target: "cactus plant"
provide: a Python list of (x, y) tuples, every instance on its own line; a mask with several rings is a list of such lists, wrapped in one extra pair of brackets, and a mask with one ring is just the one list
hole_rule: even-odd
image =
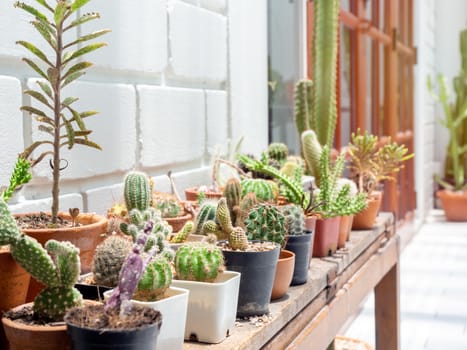
[(306, 164), (309, 170), (314, 177), (318, 187), (321, 176), (320, 171), (320, 160), (322, 149), (316, 134), (313, 130), (308, 130), (303, 132), (301, 136), (301, 142), (303, 154)]
[(10, 244), (11, 257), (37, 280), (46, 286), (35, 299), (33, 308), (35, 315), (45, 321), (61, 321), (65, 313), (69, 308), (82, 305), (82, 296), (74, 287), (79, 275), (80, 269), (79, 250), (69, 242), (59, 242), (55, 240), (49, 240), (43, 247), (33, 238), (21, 233), (4, 200), (0, 198), (0, 245)]
[(194, 234), (198, 234), (199, 235), (204, 234), (203, 230), (203, 226), (207, 221), (211, 220), (215, 220), (216, 214), (217, 204), (211, 201), (204, 201), (199, 210), (195, 218), (195, 223)]
[(310, 80), (301, 80), (296, 83), (294, 93), (294, 117), (298, 134), (299, 136), (306, 130), (311, 129), (312, 109), (312, 102), (311, 100), (312, 96), (313, 82)]
[(111, 287), (115, 287), (118, 282), (118, 276), (123, 263), (127, 255), (131, 252), (132, 244), (129, 240), (117, 235), (112, 235), (107, 238), (97, 246), (93, 257), (92, 270), (94, 282), (99, 285)]
[[(272, 183), (266, 180), (262, 179), (252, 179), (246, 178), (241, 181), (242, 197), (251, 192), (255, 193), (258, 200), (266, 202), (269, 201), (274, 201), (277, 195), (274, 190)], [(246, 158), (239, 158), (242, 160), (246, 160)]]
[(245, 221), (245, 228), (249, 240), (263, 240), (283, 244), (286, 233), (285, 219), (283, 214), (279, 210), (278, 208), (270, 204), (265, 203), (261, 203), (251, 209)]
[(284, 143), (280, 143), (276, 142), (277, 143), (273, 143), (269, 144), (267, 153), (269, 158), (269, 159), (273, 159), (279, 162), (280, 166), (282, 166), (287, 159), (288, 153), (288, 147)]
[(256, 194), (252, 192), (248, 193), (242, 198), (240, 202), (239, 207), (236, 218), (235, 225), (244, 228), (245, 223), (244, 222), (249, 212), (253, 207), (259, 203), (257, 199)]
[(170, 262), (164, 255), (157, 255), (148, 263), (138, 283), (137, 289), (134, 294), (134, 299), (146, 301), (155, 301), (161, 298), (172, 282), (172, 271)]
[[(55, 6), (50, 6), (46, 0), (37, 1), (42, 7), (43, 11), (23, 2), (15, 1), (15, 6), (35, 17), (31, 23), (52, 50), (49, 58), (42, 50), (31, 43), (21, 40), (17, 42), (35, 56), (39, 61), (23, 58), (24, 62), (34, 70), (42, 79), (37, 82), (41, 90), (27, 90), (23, 93), (29, 96), (46, 109), (27, 105), (21, 107), (22, 111), (29, 113), (38, 123), (38, 130), (52, 136), (52, 140), (36, 140), (21, 153), (21, 158), (28, 159), (39, 149), (52, 146), (51, 150), (43, 150), (35, 160), (31, 159), (31, 164), (35, 165), (48, 156), (53, 155), (50, 160), (53, 176), (51, 213), (52, 217), (52, 223), (56, 225), (59, 206), (59, 190), (60, 172), (63, 168), (60, 151), (63, 146), (71, 149), (76, 145), (82, 145), (94, 148), (101, 149), (99, 145), (89, 139), (91, 132), (85, 125), (84, 119), (98, 113), (94, 111), (79, 112), (75, 110), (73, 104), (78, 98), (63, 96), (63, 89), (78, 78), (84, 75), (87, 68), (91, 67), (92, 63), (82, 60), (75, 62), (79, 58), (106, 45), (105, 43), (94, 43), (82, 46), (86, 42), (106, 34), (110, 30), (101, 30), (81, 36), (71, 41), (66, 40), (69, 32), (81, 33), (80, 26), (89, 21), (99, 18), (99, 14), (94, 12), (81, 14), (76, 18), (77, 11), (89, 1), (57, 0)], [(78, 49), (72, 50), (79, 45)]]
[(177, 250), (174, 262), (177, 278), (182, 280), (186, 280), (207, 282), (211, 282), (215, 280), (221, 270), (222, 272), (224, 261), (222, 251), (214, 245), (202, 242), (194, 242), (192, 243), (188, 243), (182, 246)]
[(170, 242), (173, 243), (181, 243), (185, 242), (188, 235), (192, 232), (194, 228), (194, 224), (193, 221), (189, 220), (184, 225), (180, 231), (175, 234), (172, 238)]
[(152, 206), (161, 212), (162, 218), (174, 218), (179, 216), (183, 214), (183, 210), (182, 206), (178, 200), (174, 196), (170, 195), (163, 194), (158, 194), (153, 196), (153, 202)]
[(229, 209), (232, 222), (235, 222), (238, 210), (239, 210), (239, 206), (242, 194), (242, 190), (240, 181), (236, 178), (232, 178), (227, 181), (224, 190), (223, 195), (226, 199), (227, 205)]
[(133, 171), (128, 173), (125, 177), (124, 182), (124, 198), (126, 207), (129, 212), (134, 209), (142, 211), (146, 209), (150, 206), (152, 195), (151, 187), (149, 179), (147, 175), (142, 172)]
[(294, 204), (290, 204), (279, 208), (284, 216), (287, 233), (289, 235), (300, 235), (304, 233), (305, 227), (305, 218), (303, 209), (299, 206)]
[(25, 159), (20, 156), (18, 156), (16, 163), (9, 181), (9, 185), (1, 194), (1, 196), (5, 202), (8, 202), (11, 198), (16, 190), (18, 190), (23, 185), (27, 183), (31, 180), (32, 176), (30, 168), (32, 167), (29, 161)]

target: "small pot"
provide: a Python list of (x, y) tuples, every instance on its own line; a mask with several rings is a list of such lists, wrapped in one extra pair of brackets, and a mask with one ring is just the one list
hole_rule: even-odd
[(316, 225), (317, 217), (313, 215), (311, 215), (305, 217), (305, 231), (312, 232), (316, 231), (315, 230)]
[(332, 217), (334, 218), (318, 219), (316, 223), (316, 229), (314, 237), (313, 253), (312, 257), (324, 257), (329, 256), (335, 253), (337, 249), (339, 230), (340, 217)]
[(276, 249), (257, 252), (245, 251), (235, 251), (223, 250), (223, 254), (225, 259), (225, 265), (228, 270), (240, 272), (241, 276), (237, 312), (237, 317), (244, 317), (260, 315), (269, 313), (269, 307), (277, 262), (280, 251), (280, 246), (276, 243)]
[(446, 218), (449, 221), (467, 221), (467, 191), (459, 191), (457, 192), (445, 190), (441, 190), (436, 192), (437, 197), (441, 200), (442, 207), (443, 207)]
[(346, 243), (349, 239), (352, 226), (353, 219), (353, 215), (349, 215), (345, 216), (341, 216), (341, 218), (339, 226), (338, 247), (338, 249), (344, 248)]
[(169, 217), (163, 218), (172, 228), (172, 232), (176, 233), (176, 232), (180, 231), (188, 220), (191, 220), (192, 216), (190, 213), (184, 213), (183, 215), (176, 217)]
[(112, 287), (93, 284), (86, 282), (86, 279), (92, 275), (92, 273), (88, 273), (80, 276), (80, 278), (74, 287), (81, 293), (84, 299), (89, 300), (100, 301), (104, 300), (104, 293), (114, 288)]
[(8, 246), (0, 247), (0, 315), (4, 312), (9, 310), (17, 306), (25, 303), (29, 283), (30, 279), (30, 275), (19, 265), (15, 261), (12, 257)]
[(367, 208), (360, 212), (355, 214), (352, 225), (352, 229), (357, 230), (364, 230), (371, 229), (375, 224), (376, 218), (378, 214), (381, 205), (382, 197), (381, 192), (374, 192), (367, 200)]
[(295, 262), (295, 254), (288, 250), (282, 249), (280, 253), (277, 264), (271, 296), (271, 300), (274, 300), (280, 298), (286, 294), (291, 283), (293, 277)]
[[(197, 202), (198, 198), (199, 190), (198, 192), (198, 187), (191, 187), (193, 188), (189, 188), (185, 189), (185, 196), (187, 201), (192, 201)], [(219, 199), (223, 196), (221, 192), (217, 192), (211, 191), (207, 190), (209, 191), (204, 192), (207, 199)]]
[(305, 233), (301, 235), (293, 235), (287, 236), (287, 242), (285, 248), (295, 254), (295, 265), (291, 285), (298, 285), (306, 283), (308, 279), (308, 274), (310, 258), (311, 253), (310, 250), (311, 243), (314, 237), (314, 232), (305, 231)]

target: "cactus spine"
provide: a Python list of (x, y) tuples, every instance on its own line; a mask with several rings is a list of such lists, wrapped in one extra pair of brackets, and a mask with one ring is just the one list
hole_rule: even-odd
[(69, 242), (60, 242), (50, 239), (43, 248), (34, 238), (22, 234), (18, 228), (4, 200), (0, 198), (0, 244), (9, 244), (11, 253), (16, 262), (32, 275), (38, 281), (46, 285), (46, 288), (41, 291), (34, 301), (34, 314), (46, 321), (61, 321), (64, 315), (69, 308), (82, 305), (82, 295), (73, 287), (79, 276), (80, 267), (79, 250)]
[(259, 204), (250, 211), (248, 216), (245, 221), (245, 226), (248, 237), (251, 240), (264, 240), (278, 243), (283, 245), (286, 232), (285, 220), (284, 215), (280, 212), (278, 208), (270, 204), (264, 203)]
[(132, 171), (127, 174), (124, 181), (124, 195), (125, 203), (126, 207), (129, 212), (134, 209), (143, 210), (147, 209), (150, 205), (152, 198), (152, 194), (150, 182), (147, 175), (142, 172)]
[(241, 198), (242, 194), (242, 190), (240, 181), (236, 178), (232, 178), (227, 181), (223, 194), (226, 199), (227, 205), (229, 209), (232, 222), (235, 222), (236, 220), (237, 213), (239, 209), (239, 205)]
[(285, 218), (285, 224), (288, 235), (302, 235), (305, 229), (305, 218), (303, 209), (299, 206), (294, 204), (290, 204), (282, 207), (280, 209)]
[(252, 192), (256, 194), (257, 200), (266, 202), (274, 200), (276, 196), (274, 192), (273, 185), (272, 187), (271, 183), (263, 179), (243, 179), (241, 183), (242, 191), (242, 198), (248, 193)]
[(222, 270), (224, 262), (222, 251), (214, 245), (202, 242), (197, 242), (193, 243), (187, 243), (178, 249), (174, 261), (177, 278), (183, 280), (210, 282), (215, 280), (218, 274)]

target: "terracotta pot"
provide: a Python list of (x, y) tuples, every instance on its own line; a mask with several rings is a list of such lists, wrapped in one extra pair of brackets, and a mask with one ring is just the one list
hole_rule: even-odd
[[(71, 348), (70, 339), (66, 331), (66, 326), (64, 325), (55, 326), (41, 325), (29, 325), (14, 321), (4, 317), (3, 316), (2, 321), (5, 333), (9, 342), (9, 350), (68, 350)], [(18, 310), (26, 306), (31, 306), (32, 303), (17, 306), (14, 310)]]
[[(185, 189), (185, 196), (187, 201), (195, 201), (195, 203), (198, 199), (198, 187), (191, 187), (193, 188), (189, 188)], [(213, 199), (219, 199), (223, 196), (221, 192), (207, 191), (205, 192), (206, 198)]]
[(164, 219), (172, 228), (172, 232), (176, 233), (176, 232), (180, 231), (187, 221), (191, 219), (192, 217), (193, 216), (189, 213), (185, 213), (185, 214), (181, 216), (168, 218), (164, 218)]
[[(81, 273), (87, 273), (91, 271), (92, 261), (96, 246), (103, 240), (103, 234), (107, 232), (107, 228), (108, 222), (106, 218), (100, 215), (83, 213), (79, 215), (78, 220), (83, 226), (65, 228), (47, 229), (22, 229), (24, 233), (34, 238), (43, 245), (50, 239), (54, 239), (60, 241), (69, 241), (80, 249)], [(38, 293), (44, 287), (33, 279), (31, 279), (27, 299), (27, 301), (32, 301)], [(60, 212), (59, 216), (68, 220), (72, 219), (68, 213)], [(15, 214), (17, 217), (29, 214)], [(30, 213), (30, 214), (39, 215), (39, 213)]]
[(281, 250), (277, 264), (274, 279), (271, 297), (271, 301), (280, 298), (286, 294), (289, 287), (291, 283), (293, 277), (295, 262), (295, 255), (293, 252), (286, 250)]
[(366, 209), (356, 214), (354, 217), (352, 225), (352, 229), (357, 230), (371, 229), (373, 227), (381, 205), (382, 197), (381, 192), (376, 193), (371, 195), (367, 200), (367, 204), (368, 204)]
[(441, 200), (442, 207), (443, 207), (446, 218), (449, 221), (467, 221), (467, 191), (458, 191), (458, 192), (446, 190), (441, 190), (436, 192), (437, 197)]
[(315, 216), (306, 216), (305, 219), (305, 230), (310, 232), (314, 232), (315, 230), (317, 217)]
[(312, 257), (324, 257), (332, 255), (337, 249), (339, 230), (340, 217), (332, 217), (334, 218), (320, 219), (316, 220), (316, 227), (314, 239), (313, 250)]
[(346, 216), (342, 216), (340, 221), (339, 228), (338, 245), (338, 249), (344, 248), (346, 243), (349, 239), (352, 226), (353, 219), (354, 215), (350, 215)]

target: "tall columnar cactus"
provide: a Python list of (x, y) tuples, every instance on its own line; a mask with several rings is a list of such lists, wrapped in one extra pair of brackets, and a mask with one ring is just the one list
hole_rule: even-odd
[(223, 254), (220, 248), (214, 245), (202, 242), (195, 242), (191, 243), (188, 243), (182, 246), (177, 250), (174, 262), (177, 278), (182, 280), (186, 280), (208, 282), (214, 281), (223, 268), (224, 264)]
[(0, 245), (9, 244), (11, 253), (16, 262), (32, 275), (36, 279), (47, 287), (41, 291), (34, 301), (34, 314), (45, 321), (61, 321), (64, 315), (69, 308), (82, 305), (82, 295), (73, 287), (79, 276), (80, 269), (79, 250), (69, 242), (60, 242), (50, 239), (43, 247), (33, 238), (21, 233), (5, 202), (0, 198)]
[(312, 96), (313, 82), (310, 80), (301, 80), (296, 83), (294, 93), (294, 98), (295, 102), (294, 109), (294, 115), (297, 131), (300, 136), (304, 131), (312, 128), (311, 121), (312, 123)]
[(129, 212), (133, 209), (144, 210), (150, 207), (151, 200), (152, 196), (152, 192), (149, 178), (146, 174), (142, 172), (133, 171), (128, 173), (125, 177), (124, 184), (124, 198), (126, 207)]
[(239, 206), (242, 194), (242, 190), (240, 181), (236, 178), (232, 178), (227, 181), (223, 194), (226, 199), (227, 205), (229, 209), (232, 222), (236, 222), (237, 213), (239, 209)]
[(261, 203), (250, 211), (248, 216), (245, 221), (245, 226), (248, 237), (251, 240), (264, 240), (278, 243), (282, 245), (286, 234), (285, 218), (278, 208), (270, 204), (265, 203)]
[(112, 235), (106, 239), (96, 247), (93, 259), (92, 268), (94, 282), (99, 285), (111, 287), (117, 286), (119, 273), (127, 255), (131, 252), (132, 244), (129, 240), (117, 235)]
[(303, 235), (305, 228), (305, 218), (303, 209), (299, 206), (294, 204), (290, 204), (279, 208), (285, 218), (285, 223), (288, 235)]
[(194, 234), (196, 234), (200, 235), (204, 234), (203, 229), (204, 224), (208, 221), (211, 220), (215, 220), (216, 214), (217, 204), (213, 202), (209, 201), (205, 201), (201, 206), (195, 218), (195, 223)]
[[(266, 180), (262, 179), (250, 179), (246, 178), (241, 181), (242, 193), (242, 197), (251, 192), (255, 193), (258, 200), (266, 202), (270, 201), (274, 201), (277, 196), (277, 193), (275, 193), (272, 183)], [(241, 158), (244, 160), (246, 159)]]
[(286, 144), (282, 143), (276, 143), (278, 142), (269, 144), (268, 149), (268, 157), (275, 160), (279, 162), (281, 166), (282, 166), (287, 159), (288, 153), (288, 148)]
[(321, 157), (322, 147), (317, 137), (316, 133), (312, 130), (308, 130), (303, 132), (301, 136), (301, 140), (303, 155), (308, 168), (314, 177), (318, 187), (319, 187), (319, 182), (321, 177), (320, 170), (319, 162)]

